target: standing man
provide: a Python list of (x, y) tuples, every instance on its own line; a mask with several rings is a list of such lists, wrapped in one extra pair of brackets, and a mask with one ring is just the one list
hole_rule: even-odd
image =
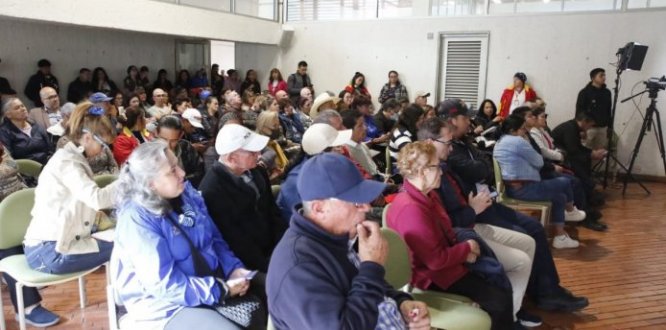
[(576, 115), (582, 112), (586, 113), (597, 123), (591, 128), (586, 131), (585, 146), (591, 149), (608, 148), (607, 127), (610, 124), (612, 103), (610, 90), (606, 86), (606, 74), (604, 69), (600, 68), (595, 68), (590, 73), (590, 77), (591, 81), (579, 92), (576, 104)]
[[(369, 180), (364, 180), (351, 161), (340, 155), (332, 153), (324, 153), (308, 160), (303, 166), (297, 182), (297, 188), (303, 202), (292, 216), (290, 227), (274, 251), (267, 278), (267, 292), (271, 317), (277, 329), (314, 329), (319, 328), (342, 329), (431, 329), (427, 306), (423, 302), (413, 301), (408, 294), (393, 289), (384, 279), (385, 271), (384, 267), (388, 254), (388, 244), (382, 236), (378, 224), (366, 220), (365, 214), (370, 210), (370, 203), (384, 190), (385, 184)], [(358, 240), (358, 251), (353, 247)]]
[(59, 94), (59, 87), (58, 80), (55, 76), (51, 74), (51, 64), (49, 60), (45, 59), (40, 59), (38, 63), (39, 70), (29, 78), (24, 90), (24, 94), (33, 102), (36, 107), (40, 107), (43, 106), (39, 93), (42, 88), (47, 87), (52, 87)]
[(69, 84), (67, 94), (67, 101), (72, 103), (77, 104), (88, 97), (92, 92), (93, 88), (91, 81), (91, 71), (87, 68), (81, 68), (79, 72), (79, 76), (73, 81)]
[(60, 99), (55, 89), (51, 87), (44, 87), (39, 92), (42, 107), (32, 108), (29, 113), (29, 117), (30, 121), (37, 125), (42, 127), (45, 131), (50, 127), (59, 123), (63, 118), (60, 111)]
[(307, 75), (308, 66), (307, 62), (301, 60), (298, 64), (297, 72), (290, 75), (287, 82), (288, 88), (288, 93), (290, 98), (293, 105), (298, 105), (299, 98), (301, 97), (301, 90), (306, 87), (310, 88), (311, 92), (311, 95), (314, 94), (313, 86), (310, 78), (308, 74)]

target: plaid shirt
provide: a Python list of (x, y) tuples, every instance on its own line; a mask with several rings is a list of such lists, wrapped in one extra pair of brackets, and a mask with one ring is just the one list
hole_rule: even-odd
[(401, 98), (409, 99), (406, 87), (399, 83), (396, 86), (392, 87), (387, 83), (382, 87), (378, 101), (382, 103), (391, 98), (398, 100)]
[[(407, 328), (403, 320), (396, 302), (392, 299), (388, 297), (384, 297), (384, 301), (378, 305), (378, 311), (379, 313), (378, 320), (375, 330), (403, 330)], [(355, 265), (358, 268), (361, 262), (356, 252), (353, 248), (355, 240), (349, 240), (349, 248), (347, 256), (351, 263)]]

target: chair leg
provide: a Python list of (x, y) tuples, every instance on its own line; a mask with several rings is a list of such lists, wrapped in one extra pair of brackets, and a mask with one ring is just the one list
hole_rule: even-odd
[(24, 303), (23, 288), (23, 284), (17, 281), (16, 286), (16, 290), (19, 320), (19, 329), (22, 330), (26, 330), (25, 308)]
[(82, 276), (78, 278), (79, 286), (79, 292), (81, 309), (84, 309), (86, 306), (86, 293), (85, 280), (84, 276)]
[[(0, 330), (6, 330), (6, 325), (4, 315), (4, 308), (2, 300), (2, 284), (0, 284)], [(1, 275), (3, 273), (0, 273), (0, 277)]]

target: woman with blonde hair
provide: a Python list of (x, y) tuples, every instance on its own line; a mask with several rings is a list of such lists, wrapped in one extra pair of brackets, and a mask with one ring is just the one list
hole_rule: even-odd
[(68, 124), (70, 142), (56, 152), (42, 170), (35, 192), (35, 202), (32, 212), (32, 220), (26, 232), (24, 243), (26, 256), (31, 269), (54, 274), (62, 274), (85, 270), (101, 265), (109, 260), (114, 243), (95, 238), (92, 233), (105, 229), (99, 219), (98, 211), (112, 207), (116, 187), (113, 183), (104, 188), (99, 188), (95, 180), (88, 160), (102, 154), (114, 138), (114, 130), (103, 109), (86, 101), (78, 105), (70, 117)]
[(258, 115), (256, 133), (263, 135), (268, 136), (270, 139), (266, 147), (262, 152), (260, 161), (263, 165), (269, 174), (269, 178), (273, 181), (282, 175), (287, 167), (289, 161), (281, 146), (277, 141), (281, 136), (281, 128), (278, 113), (271, 111), (264, 111)]

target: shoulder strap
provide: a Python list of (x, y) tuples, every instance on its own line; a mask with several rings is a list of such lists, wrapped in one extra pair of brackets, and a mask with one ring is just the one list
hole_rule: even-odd
[(194, 245), (191, 239), (185, 230), (179, 225), (177, 221), (173, 217), (171, 212), (166, 217), (169, 222), (180, 231), (187, 241), (189, 246), (193, 261), (196, 275), (201, 277), (210, 276), (216, 277), (223, 278), (223, 271), (221, 268), (217, 268), (216, 271), (211, 270), (207, 262), (196, 247)]

